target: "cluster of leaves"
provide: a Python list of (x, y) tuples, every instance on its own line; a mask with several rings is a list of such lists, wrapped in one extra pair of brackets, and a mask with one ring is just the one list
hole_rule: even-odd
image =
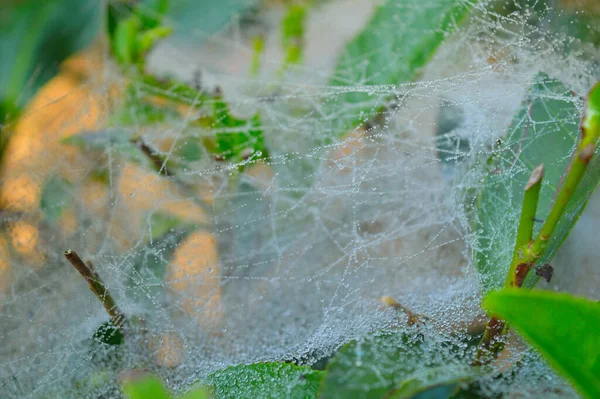
[[(329, 360), (326, 369), (322, 371), (286, 363), (261, 363), (245, 366), (234, 366), (210, 375), (201, 389), (193, 392), (203, 392), (201, 397), (228, 398), (392, 398), (397, 399), (420, 398), (451, 398), (462, 399), (481, 395), (473, 383), (481, 375), (492, 370), (470, 367), (468, 361), (478, 340), (475, 336), (441, 338), (442, 334), (434, 336), (425, 323), (418, 323), (410, 328), (377, 332), (345, 345)], [(549, 292), (514, 289), (492, 292), (484, 299), (483, 308), (500, 315), (508, 321), (588, 398), (597, 398), (600, 394), (600, 344), (595, 333), (600, 326), (600, 303), (581, 298)], [(158, 395), (136, 396), (130, 394), (131, 399), (163, 398)], [(152, 380), (153, 389), (166, 392), (156, 381)]]

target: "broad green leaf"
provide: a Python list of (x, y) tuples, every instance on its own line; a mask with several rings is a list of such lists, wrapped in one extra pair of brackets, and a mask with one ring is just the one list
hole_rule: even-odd
[(123, 390), (127, 399), (170, 399), (171, 397), (161, 381), (155, 377), (151, 376), (142, 376), (140, 377), (135, 377), (130, 379), (123, 384)]
[(439, 397), (462, 381), (466, 380), (477, 371), (468, 365), (468, 361), (464, 361), (465, 352), (449, 341), (437, 341), (426, 338), (419, 329), (409, 334), (405, 332), (377, 332), (366, 337), (343, 346), (328, 363), (324, 380), (321, 387), (321, 398), (347, 398), (378, 399), (383, 397), (410, 398), (420, 394), (424, 397)]
[[(477, 243), (474, 255), (476, 268), (480, 275), (480, 281), (485, 292), (503, 285), (513, 253), (524, 193), (524, 188), (533, 168), (543, 163), (545, 170), (536, 219), (544, 220), (550, 211), (556, 191), (559, 186), (579, 139), (581, 114), (579, 98), (562, 83), (541, 74), (535, 80), (512, 123), (505, 139), (495, 146), (486, 166), (486, 178), (479, 196), (475, 217), (475, 227)], [(541, 264), (549, 263), (584, 209), (591, 194), (596, 190), (600, 177), (600, 164), (598, 156), (594, 156), (583, 179), (568, 205), (565, 213), (558, 225), (545, 252), (537, 262)], [(531, 287), (539, 280), (531, 273), (523, 285)], [(534, 230), (534, 236), (538, 233), (542, 223), (538, 223)]]
[(206, 383), (214, 388), (214, 398), (219, 399), (235, 399), (242, 398), (265, 399), (270, 398), (305, 399), (316, 398), (320, 382), (323, 377), (323, 373), (307, 367), (286, 363), (257, 363), (257, 364), (234, 366), (214, 373), (207, 378)]
[(41, 195), (40, 208), (42, 211), (46, 222), (53, 224), (57, 222), (62, 214), (65, 208), (69, 206), (73, 197), (71, 183), (62, 177), (53, 175), (44, 184)]
[(60, 63), (72, 54), (90, 44), (98, 32), (101, 18), (101, 2), (94, 0), (27, 0), (9, 2), (0, 6), (0, 70), (0, 123), (4, 123), (5, 116), (13, 117), (22, 108), (41, 86), (57, 74)]
[(333, 108), (327, 111), (332, 114), (333, 134), (332, 140), (339, 137), (351, 129), (363, 124), (380, 113), (390, 99), (387, 94), (383, 95), (352, 89), (352, 86), (381, 85), (395, 85), (416, 79), (420, 69), (430, 60), (437, 49), (447, 36), (455, 31), (470, 9), (475, 0), (387, 0), (384, 4), (378, 7), (365, 29), (347, 45), (338, 61), (334, 75), (328, 84), (335, 86), (351, 87), (347, 92), (342, 91), (337, 98), (327, 105)]
[(568, 378), (588, 398), (600, 398), (600, 340), (598, 336), (600, 329), (600, 303), (562, 293), (516, 289), (506, 289), (501, 291), (490, 292), (483, 301), (483, 307), (489, 312), (497, 315), (506, 320), (516, 329), (547, 358), (551, 365)]

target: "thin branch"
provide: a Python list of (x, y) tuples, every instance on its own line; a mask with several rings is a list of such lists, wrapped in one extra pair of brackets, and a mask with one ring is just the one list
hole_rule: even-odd
[(158, 152), (145, 143), (140, 136), (136, 138), (132, 138), (130, 141), (137, 146), (142, 152), (152, 163), (157, 172), (161, 175), (170, 176), (174, 176), (167, 167), (164, 158), (159, 155)]
[(420, 321), (428, 319), (427, 317), (417, 314), (413, 312), (398, 302), (390, 296), (381, 296), (380, 301), (384, 304), (397, 310), (400, 310), (408, 316), (408, 325), (411, 326), (415, 324)]
[(105, 284), (104, 284), (95, 270), (91, 262), (84, 263), (75, 251), (67, 250), (64, 254), (66, 258), (77, 270), (88, 283), (90, 289), (103, 305), (110, 317), (114, 325), (123, 333), (123, 327), (127, 321), (126, 317), (123, 312), (119, 309)]

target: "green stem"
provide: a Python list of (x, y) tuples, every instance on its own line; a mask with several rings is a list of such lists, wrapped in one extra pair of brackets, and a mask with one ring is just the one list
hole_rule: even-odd
[(527, 262), (527, 258), (529, 258), (530, 252), (529, 246), (531, 245), (534, 225), (534, 221), (536, 214), (544, 171), (543, 163), (533, 170), (525, 187), (525, 193), (522, 208), (520, 221), (517, 233), (517, 237), (512, 260), (505, 284), (505, 286), (514, 286), (517, 279), (517, 274), (519, 266)]
[[(513, 256), (505, 284), (505, 287), (519, 285), (520, 275), (524, 267), (527, 267), (529, 255), (531, 251), (529, 247), (531, 245), (534, 225), (534, 221), (536, 214), (544, 171), (543, 164), (535, 168), (532, 172), (526, 185), (521, 214)], [(483, 338), (479, 345), (473, 365), (478, 366), (489, 363), (503, 350), (504, 342), (499, 338), (508, 328), (505, 322), (492, 315), (486, 326)]]

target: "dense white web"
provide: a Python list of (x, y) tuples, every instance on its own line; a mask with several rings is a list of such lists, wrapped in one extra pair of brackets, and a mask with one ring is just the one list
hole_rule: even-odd
[[(473, 268), (473, 250), (477, 241), (468, 205), (474, 201), (473, 193), (482, 187), (485, 170), (481, 166), (497, 139), (504, 136), (533, 79), (540, 71), (560, 80), (582, 95), (598, 75), (589, 55), (597, 50), (532, 22), (535, 7), (519, 7), (511, 2), (480, 2), (465, 23), (447, 40), (416, 82), (390, 86), (327, 87), (326, 83), (333, 66), (314, 61), (308, 48), (306, 64), (277, 77), (280, 55), (267, 50), (259, 79), (247, 78), (247, 68), (236, 74), (230, 63), (249, 64), (247, 42), (228, 32), (212, 38), (195, 56), (182, 44), (167, 44), (152, 55), (156, 71), (170, 70), (191, 83), (194, 71), (202, 70), (202, 87), (212, 93), (218, 84), (234, 115), (245, 118), (259, 112), (270, 157), (266, 162), (249, 156), (242, 173), (233, 165), (204, 156), (177, 169), (176, 176), (159, 176), (143, 156), (138, 164), (122, 154), (120, 143), (107, 141), (103, 150), (87, 152), (55, 143), (65, 130), (94, 111), (84, 101), (70, 111), (70, 122), (52, 125), (53, 135), (42, 137), (30, 156), (20, 156), (20, 168), (6, 179), (25, 178), (37, 194), (51, 175), (68, 178), (66, 208), (53, 226), (40, 220), (41, 216), (19, 210), (2, 217), (6, 230), (3, 240), (3, 281), (0, 311), (0, 396), (12, 398), (47, 397), (116, 398), (115, 377), (105, 366), (117, 361), (120, 369), (145, 368), (165, 378), (170, 387), (179, 390), (218, 369), (235, 364), (271, 360), (290, 360), (311, 365), (348, 341), (389, 322), (395, 316), (379, 304), (380, 296), (390, 295), (415, 312), (427, 315), (439, 330), (467, 332), (481, 322), (479, 284)], [(130, 327), (133, 340), (123, 352), (107, 346), (91, 346), (90, 336), (109, 317), (81, 277), (62, 256), (68, 247), (92, 262), (125, 314), (145, 320)], [(210, 101), (152, 127), (112, 125), (123, 135), (136, 133), (168, 159), (176, 162), (187, 143), (218, 132), (190, 124)], [(355, 129), (329, 143), (327, 139), (337, 116), (341, 92), (369, 92), (373, 105), (386, 105), (384, 121)], [(318, 33), (336, 6), (344, 17), (353, 4), (363, 3), (342, 1), (313, 6), (307, 35)], [(123, 84), (109, 64), (104, 65), (101, 85), (90, 93), (106, 99), (109, 86)], [(337, 52), (360, 25), (340, 35)], [(110, 126), (108, 115), (100, 114), (100, 129)], [(46, 106), (29, 111), (26, 120), (42, 112)], [(267, 32), (273, 15), (262, 16)], [(546, 384), (566, 388), (556, 379)], [(106, 171), (105, 180), (97, 178), (98, 171)], [(202, 37), (202, 32), (192, 31), (189, 37)], [(540, 14), (559, 12), (551, 8)]]

